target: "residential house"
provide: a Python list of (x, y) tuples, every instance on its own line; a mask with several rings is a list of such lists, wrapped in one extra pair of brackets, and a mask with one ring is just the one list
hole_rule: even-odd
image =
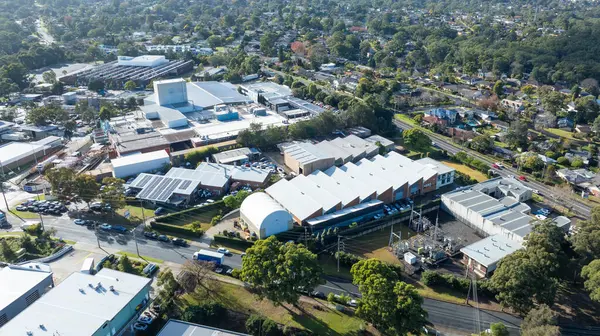
[(511, 160), (513, 159), (515, 154), (512, 151), (502, 147), (498, 146), (494, 146), (492, 149), (492, 152), (495, 156), (500, 157), (507, 160)]
[(515, 111), (523, 111), (524, 109), (524, 105), (523, 101), (519, 100), (515, 100), (503, 99), (501, 101), (501, 105), (506, 108), (509, 108)]
[(571, 129), (572, 129), (574, 125), (573, 121), (572, 121), (567, 118), (562, 118), (557, 121), (557, 127), (561, 129), (565, 128), (570, 130)]
[(570, 150), (569, 152), (565, 153), (564, 157), (568, 159), (571, 164), (574, 160), (579, 159), (581, 159), (586, 166), (589, 165), (589, 160), (591, 157), (591, 153), (587, 151), (583, 151)]
[(540, 114), (536, 115), (535, 120), (534, 122), (537, 129), (542, 128), (542, 129), (556, 127), (557, 125), (556, 117), (555, 116), (548, 113), (544, 113), (546, 114)]
[(495, 120), (491, 122), (491, 125), (497, 129), (504, 132), (508, 131), (510, 125), (509, 124), (509, 123), (499, 120)]
[(468, 130), (452, 127), (446, 130), (447, 133), (451, 138), (456, 139), (462, 141), (467, 141), (474, 138), (479, 134), (475, 132)]
[(567, 168), (563, 168), (556, 172), (558, 176), (566, 181), (571, 184), (578, 185), (582, 183), (587, 183), (594, 179), (596, 175), (592, 172), (586, 169), (581, 169), (571, 170)]
[(592, 132), (592, 128), (588, 125), (576, 125), (575, 130), (579, 133), (586, 134), (586, 135), (591, 133)]
[(448, 124), (455, 124), (458, 113), (456, 110), (451, 110), (440, 108), (436, 108), (425, 112), (425, 116), (433, 116), (437, 118), (446, 120)]

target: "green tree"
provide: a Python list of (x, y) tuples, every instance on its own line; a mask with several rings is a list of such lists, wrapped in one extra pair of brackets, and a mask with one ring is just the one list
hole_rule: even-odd
[(76, 176), (74, 180), (74, 189), (80, 200), (84, 201), (88, 204), (98, 196), (99, 192), (100, 185), (96, 181), (95, 177), (90, 175), (82, 174)]
[(104, 121), (107, 120), (108, 120), (114, 116), (114, 113), (112, 108), (108, 106), (105, 105), (100, 108), (100, 111), (98, 115), (99, 119)]
[(576, 158), (571, 162), (571, 166), (574, 168), (580, 168), (584, 166), (584, 163), (582, 159), (580, 158)]
[(112, 177), (105, 177), (102, 181), (104, 188), (99, 194), (100, 199), (105, 203), (110, 205), (113, 211), (125, 207), (126, 203), (125, 200), (124, 191), (125, 191), (123, 186), (124, 180)]
[(317, 261), (316, 255), (311, 252), (301, 244), (287, 243), (283, 244), (272, 236), (264, 240), (260, 240), (247, 250), (242, 262), (242, 269), (240, 273), (240, 279), (249, 283), (260, 298), (267, 298), (277, 304), (285, 302), (295, 304), (298, 300), (300, 295), (297, 290), (300, 287), (311, 290), (322, 283), (321, 275), (323, 271)]
[(564, 266), (565, 258), (562, 249), (564, 241), (564, 232), (550, 221), (544, 221), (540, 223), (535, 223), (532, 232), (528, 234), (524, 249), (519, 250), (501, 260), (490, 282), (490, 286), (498, 293), (496, 297), (502, 305), (510, 307), (516, 311), (524, 314), (534, 307), (534, 303), (543, 304), (552, 304), (554, 300), (558, 283), (559, 269)]
[(506, 326), (501, 322), (496, 322), (498, 323), (494, 323), (490, 324), (490, 333), (483, 333), (482, 335), (503, 336), (508, 336), (509, 332)]
[(80, 115), (81, 118), (84, 122), (89, 123), (95, 120), (96, 116), (96, 111), (93, 107), (89, 106), (88, 101), (86, 100), (82, 100), (84, 101), (77, 102), (75, 106), (75, 112)]
[(481, 135), (474, 137), (470, 143), (470, 146), (472, 149), (482, 153), (486, 153), (490, 151), (493, 147), (494, 143), (493, 139), (489, 136), (484, 134), (485, 135)]
[(119, 258), (118, 269), (118, 270), (126, 273), (135, 274), (136, 272), (129, 258), (125, 255), (124, 255)]
[(428, 149), (431, 145), (431, 140), (422, 130), (415, 128), (411, 128), (413, 129), (406, 130), (402, 132), (402, 136), (404, 143), (407, 147), (412, 148), (419, 150), (423, 150)]
[(133, 90), (137, 89), (137, 85), (134, 81), (130, 80), (124, 84), (124, 89), (129, 91), (133, 91)]
[(526, 336), (560, 336), (560, 331), (557, 325), (557, 314), (550, 309), (547, 305), (543, 304), (529, 311), (522, 324), (521, 325), (521, 335)]
[(388, 265), (377, 259), (359, 260), (350, 270), (353, 277), (353, 283), (357, 285), (362, 296), (358, 303), (356, 314), (370, 323), (383, 332), (396, 335), (419, 334), (427, 321), (427, 313), (421, 306), (424, 301), (413, 286), (400, 281), (396, 272)]
[(54, 71), (50, 70), (48, 71), (47, 71), (42, 74), (42, 78), (45, 83), (48, 83), (53, 84), (57, 81), (56, 74)]
[(201, 324), (207, 325), (214, 326), (218, 325), (220, 321), (226, 321), (227, 319), (228, 312), (226, 308), (220, 304), (215, 302), (210, 301), (208, 302), (203, 302), (199, 304), (187, 307), (181, 318), (185, 321)]
[(600, 259), (600, 207), (593, 207), (590, 216), (587, 220), (578, 221), (577, 226), (577, 234), (573, 235), (571, 238), (575, 252), (577, 252), (581, 259), (582, 265), (584, 265), (595, 259)]
[(541, 94), (542, 107), (544, 108), (544, 111), (555, 115), (560, 111), (566, 107), (564, 96), (560, 92), (554, 91), (550, 91), (544, 94)]
[(516, 121), (511, 123), (508, 129), (505, 137), (505, 141), (512, 147), (525, 147), (528, 141), (527, 137), (528, 133), (528, 127), (526, 123), (520, 121)]
[(589, 264), (583, 267), (581, 275), (583, 279), (585, 279), (584, 285), (586, 290), (590, 292), (590, 298), (596, 302), (600, 302), (600, 259), (596, 259)]
[(49, 183), (50, 183), (53, 195), (62, 200), (69, 198), (78, 193), (78, 191), (75, 187), (75, 180), (76, 174), (74, 170), (70, 168), (61, 167), (57, 169), (51, 169), (46, 171), (45, 176)]
[(226, 197), (223, 199), (224, 203), (227, 207), (231, 209), (235, 209), (239, 208), (246, 197), (251, 193), (247, 192), (249, 191), (241, 190), (234, 196), (229, 195), (231, 196)]
[(493, 91), (498, 97), (502, 97), (504, 93), (504, 83), (501, 81), (496, 81), (496, 82), (493, 87)]
[(12, 262), (16, 260), (16, 255), (15, 253), (7, 242), (7, 240), (5, 239), (1, 239), (0, 242), (0, 248), (3, 258), (5, 262)]

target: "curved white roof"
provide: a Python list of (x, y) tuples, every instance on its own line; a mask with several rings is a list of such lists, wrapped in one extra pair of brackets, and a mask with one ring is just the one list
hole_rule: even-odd
[(286, 225), (292, 221), (291, 215), (283, 207), (267, 194), (263, 192), (255, 192), (247, 197), (242, 203), (240, 209), (240, 213), (248, 220), (252, 222), (259, 230), (266, 224), (268, 225), (272, 223), (279, 224), (279, 225), (284, 224)]

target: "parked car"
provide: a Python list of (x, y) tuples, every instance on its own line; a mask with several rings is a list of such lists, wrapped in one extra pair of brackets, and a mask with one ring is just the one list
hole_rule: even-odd
[(311, 296), (317, 298), (322, 299), (326, 299), (326, 295), (322, 292), (318, 291), (314, 291), (310, 293)]
[(101, 230), (110, 231), (112, 228), (112, 226), (106, 223), (103, 223), (99, 225), (99, 227)]
[(76, 219), (72, 222), (74, 222), (74, 224), (79, 225), (85, 225), (86, 223), (86, 221), (82, 219)]
[(219, 274), (222, 274), (223, 272), (223, 268), (218, 267), (218, 268), (215, 269), (215, 272)]
[(347, 304), (352, 307), (356, 307), (357, 305), (357, 301), (353, 299), (352, 299), (348, 301)]
[(144, 234), (144, 236), (150, 239), (156, 239), (158, 238), (158, 234), (154, 232), (149, 231), (145, 231)]
[(26, 211), (28, 210), (26, 206), (20, 205), (21, 206), (17, 206), (16, 209), (18, 211)]
[(154, 214), (158, 216), (159, 215), (164, 214), (162, 213), (166, 213), (166, 209), (162, 208), (164, 207), (161, 207), (157, 208), (154, 212)]
[(221, 247), (217, 249), (217, 252), (221, 253), (227, 256), (231, 255), (231, 253), (228, 249)]
[(517, 178), (521, 181), (527, 181), (527, 178), (523, 175), (521, 175)]
[(115, 225), (116, 226), (112, 226), (112, 230), (120, 233), (125, 233), (129, 230), (123, 226)]
[(168, 236), (164, 235), (160, 235), (156, 238), (160, 241), (166, 242), (170, 242), (170, 238)]
[(541, 214), (537, 214), (537, 215), (534, 216), (539, 220), (546, 220), (547, 218), (548, 217)]
[(188, 245), (187, 241), (181, 238), (173, 238), (172, 241), (173, 244), (175, 245), (184, 247)]

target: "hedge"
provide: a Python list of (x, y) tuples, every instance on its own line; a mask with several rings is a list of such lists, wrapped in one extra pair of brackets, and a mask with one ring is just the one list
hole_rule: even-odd
[(252, 247), (254, 244), (254, 242), (239, 238), (234, 238), (225, 236), (221, 234), (219, 234), (214, 236), (214, 242), (218, 243), (231, 244), (237, 244), (244, 247)]
[(177, 212), (172, 213), (161, 216), (155, 217), (155, 220), (159, 222), (169, 224), (174, 222), (180, 219), (181, 217), (188, 218), (197, 214), (213, 210), (214, 208), (221, 209), (227, 209), (223, 201), (216, 201), (216, 202), (200, 207), (195, 207)]
[(158, 223), (154, 221), (153, 220), (150, 224), (151, 228), (162, 232), (177, 233), (190, 236), (202, 236), (204, 232), (201, 230), (199, 230), (195, 232), (190, 228), (183, 226), (179, 226), (161, 223)]
[[(430, 287), (443, 287), (455, 290), (459, 292), (467, 294), (470, 286), (470, 279), (461, 276), (457, 276), (453, 274), (444, 274), (437, 272), (428, 270), (423, 272), (421, 280), (424, 284)], [(488, 280), (477, 280), (478, 291), (490, 297), (496, 296), (493, 290), (490, 286)]]

